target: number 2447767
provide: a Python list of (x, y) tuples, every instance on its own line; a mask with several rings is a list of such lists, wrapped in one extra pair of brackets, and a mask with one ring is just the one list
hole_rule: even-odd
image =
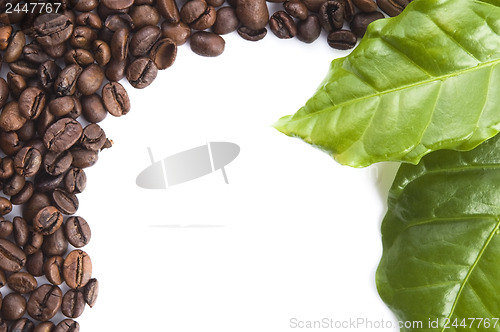
[(58, 13), (63, 3), (39, 3), (33, 2), (31, 3), (23, 3), (25, 4), (17, 3), (15, 6), (11, 3), (6, 3), (5, 14), (22, 13), (20, 12), (28, 13)]

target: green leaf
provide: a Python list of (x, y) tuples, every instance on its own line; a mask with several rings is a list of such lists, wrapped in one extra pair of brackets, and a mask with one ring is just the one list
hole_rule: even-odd
[[(397, 174), (389, 194), (388, 211), (382, 223), (383, 255), (376, 275), (378, 291), (381, 297), (402, 322), (422, 321), (423, 329), (401, 329), (404, 331), (500, 331), (500, 228), (500, 134), (469, 152), (450, 151), (438, 151), (424, 157), (418, 165), (402, 164)], [(477, 320), (470, 326), (472, 318), (489, 318), (491, 325), (488, 329)], [(461, 323), (465, 319), (468, 328), (453, 328), (452, 322)], [(429, 328), (429, 321), (434, 322), (439, 319), (439, 328)], [(442, 329), (446, 321), (450, 322), (449, 329)]]
[(282, 117), (274, 126), (287, 135), (296, 136), (332, 155), (339, 163), (362, 168), (378, 161), (400, 161), (416, 164), (423, 156), (432, 151), (442, 149), (469, 150), (498, 133), (500, 129), (500, 28), (500, 0), (479, 1), (467, 0), (414, 0), (399, 16), (373, 22), (357, 48), (347, 57), (334, 60), (328, 74), (313, 97), (295, 115)]

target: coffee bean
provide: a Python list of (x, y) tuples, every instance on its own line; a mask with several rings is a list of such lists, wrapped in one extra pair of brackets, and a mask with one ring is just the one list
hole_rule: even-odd
[(61, 44), (50, 46), (46, 46), (42, 45), (42, 47), (47, 54), (51, 57), (55, 59), (55, 58), (59, 58), (63, 56), (67, 51), (67, 48), (66, 43), (61, 43)]
[[(344, 18), (346, 22), (351, 22), (356, 12), (356, 10), (352, 1), (353, 0), (335, 0), (337, 1), (343, 6), (344, 14)], [(368, 0), (371, 1), (373, 0)]]
[(99, 288), (99, 284), (97, 279), (93, 278), (89, 280), (89, 282), (85, 286), (83, 292), (85, 301), (90, 307), (94, 306), (98, 296)]
[(81, 147), (75, 146), (70, 149), (71, 152), (73, 156), (73, 159), (72, 166), (78, 168), (85, 168), (89, 167), (93, 165), (97, 162), (98, 158), (98, 152), (93, 150), (89, 150)]
[(11, 212), (12, 210), (12, 204), (8, 199), (4, 197), (0, 197), (0, 215), (5, 215)]
[(31, 255), (27, 256), (26, 265), (26, 270), (32, 275), (36, 277), (39, 277), (43, 275), (43, 269), (44, 257), (43, 252), (40, 250)]
[[(154, 25), (148, 25), (138, 30), (130, 40), (129, 46), (129, 50), (131, 54), (135, 57), (145, 56), (151, 49), (159, 39), (161, 36), (161, 30), (158, 26)], [(187, 2), (189, 3), (193, 1)], [(197, 1), (199, 0), (192, 0)]]
[(22, 54), (23, 54), (23, 58), (24, 58), (29, 61), (41, 64), (47, 61), (50, 61), (51, 59), (48, 55), (39, 44), (31, 43), (24, 46)]
[(55, 330), (55, 324), (50, 321), (45, 321), (47, 322), (42, 322), (37, 325), (34, 329), (33, 332), (53, 332), (54, 328)]
[(70, 289), (64, 294), (62, 302), (61, 310), (63, 314), (67, 317), (72, 318), (76, 318), (80, 316), (83, 312), (85, 307), (85, 302), (83, 292), (78, 290)]
[(112, 32), (115, 32), (121, 29), (124, 29), (128, 31), (132, 30), (135, 28), (134, 23), (132, 19), (128, 14), (124, 13), (120, 13), (116, 12), (111, 15), (107, 16), (104, 23), (104, 27)]
[(4, 107), (0, 115), (0, 128), (6, 131), (14, 131), (19, 129), (23, 126), (27, 119), (20, 114), (19, 106), (18, 102), (14, 101), (9, 101)]
[(98, 15), (92, 12), (83, 12), (76, 17), (75, 22), (76, 25), (85, 26), (89, 26), (90, 28), (97, 29), (97, 30), (101, 29), (103, 25), (102, 21)]
[(377, 0), (377, 4), (380, 9), (387, 14), (392, 17), (399, 15), (401, 13), (411, 0)]
[(5, 51), (8, 45), (13, 30), (12, 25), (3, 25), (5, 26), (0, 26), (0, 49), (1, 51)]
[(8, 157), (3, 157), (5, 158), (0, 159), (0, 179), (4, 180), (10, 178), (14, 173), (14, 163), (12, 158)]
[(163, 38), (156, 42), (152, 48), (149, 55), (151, 59), (159, 70), (167, 69), (169, 67), (174, 63), (176, 56), (177, 52), (177, 48), (174, 41), (168, 38)]
[(19, 140), (19, 138), (17, 132), (11, 131), (13, 132), (2, 132), (4, 131), (0, 132), (0, 147), (1, 149), (6, 155), (11, 156), (15, 154), (22, 148), (22, 144)]
[(269, 13), (267, 5), (265, 0), (237, 0), (236, 11), (237, 16), (240, 21), (242, 26), (254, 31), (258, 31), (262, 29), (267, 25), (269, 18)]
[(175, 0), (158, 0), (156, 1), (157, 5), (157, 8), (160, 14), (165, 18), (166, 22), (171, 23), (178, 23), (180, 20), (180, 14), (176, 3)]
[(101, 40), (94, 40), (92, 47), (92, 49), (94, 53), (94, 57), (97, 64), (101, 66), (106, 66), (104, 65), (108, 64), (111, 59), (111, 50), (109, 45), (105, 42)]
[(82, 67), (85, 67), (93, 63), (95, 59), (91, 52), (82, 48), (78, 48), (76, 49), (72, 49), (65, 53), (64, 58), (65, 63), (68, 64), (76, 64)]
[(84, 118), (88, 121), (92, 123), (96, 123), (100, 122), (106, 118), (107, 112), (104, 106), (101, 96), (95, 94), (90, 95), (82, 97), (81, 103), (82, 107), (82, 114)]
[(19, 174), (14, 174), (5, 184), (3, 190), (3, 192), (7, 195), (11, 196), (16, 194), (20, 192), (24, 186), (26, 181), (24, 176), (18, 175)]
[(79, 323), (71, 319), (65, 319), (56, 325), (56, 326), (52, 332), (78, 332), (80, 331), (80, 327)]
[(60, 186), (64, 178), (64, 174), (61, 174), (56, 176), (52, 176), (44, 172), (38, 172), (35, 177), (34, 182), (34, 187), (37, 192), (44, 193), (50, 193), (55, 189)]
[(16, 173), (22, 176), (29, 177), (34, 176), (38, 171), (42, 163), (42, 157), (40, 152), (36, 149), (30, 146), (26, 146), (19, 151), (14, 158), (14, 165)]
[(214, 57), (219, 55), (223, 53), (225, 46), (225, 42), (223, 38), (216, 34), (211, 32), (203, 31), (198, 31), (191, 36), (190, 40), (190, 44), (192, 51), (199, 55), (210, 57)]
[(354, 4), (360, 11), (368, 13), (371, 12), (375, 12), (377, 9), (377, 5), (374, 0), (352, 0), (352, 1)]
[(306, 5), (300, 0), (286, 0), (283, 5), (284, 8), (288, 14), (300, 20), (304, 20), (307, 19), (308, 15), (308, 10)]
[(87, 253), (81, 250), (74, 250), (69, 253), (65, 259), (63, 267), (63, 273), (64, 279), (67, 285), (71, 288), (76, 289), (84, 287), (91, 278), (92, 270), (92, 264), (90, 258)]
[(369, 24), (374, 21), (380, 19), (384, 18), (383, 14), (377, 11), (372, 12), (367, 12), (369, 13), (361, 12), (357, 13), (354, 17), (350, 25), (351, 31), (355, 33), (358, 38), (363, 37)]
[(302, 0), (306, 6), (309, 10), (315, 13), (318, 13), (322, 4), (326, 2), (328, 0)]
[(3, 217), (0, 217), (0, 238), (4, 238), (4, 239), (8, 237), (12, 234), (13, 230), (13, 226), (12, 222), (9, 221), (4, 219)]
[(69, 40), (69, 44), (74, 48), (78, 49), (79, 48), (90, 50), (92, 46), (93, 41), (97, 39), (97, 34), (94, 30), (89, 27), (85, 26), (76, 26), (73, 31), (71, 36)]
[(64, 231), (62, 227), (60, 227), (52, 234), (45, 236), (44, 239), (41, 250), (46, 257), (58, 256), (62, 256), (66, 254), (68, 247), (68, 242), (64, 234)]
[(136, 29), (139, 29), (148, 25), (152, 25), (156, 26), (160, 21), (160, 16), (159, 12), (155, 7), (148, 5), (136, 5), (130, 10), (130, 16), (134, 23)]
[(84, 95), (89, 95), (93, 94), (98, 91), (104, 79), (104, 73), (100, 66), (95, 64), (91, 64), (83, 70), (79, 77), (77, 81), (77, 87), (80, 92)]
[(54, 233), (61, 225), (63, 221), (63, 217), (61, 212), (57, 208), (53, 206), (46, 206), (37, 213), (33, 219), (33, 226), (35, 230), (45, 235), (49, 235)]
[(128, 50), (129, 30), (125, 28), (120, 28), (114, 32), (111, 42), (110, 46), (111, 50), (112, 58), (118, 61), (125, 60), (127, 58)]
[(216, 14), (216, 18), (215, 22), (212, 27), (212, 31), (217, 34), (221, 35), (230, 33), (234, 31), (238, 28), (239, 24), (239, 20), (237, 16), (234, 8), (227, 6), (221, 8), (217, 10)]
[(90, 124), (84, 128), (80, 142), (81, 146), (87, 149), (97, 151), (101, 150), (106, 141), (106, 136), (104, 132), (100, 126), (96, 124)]
[(97, 0), (84, 0), (86, 1), (78, 0), (70, 0), (70, 3), (73, 8), (78, 11), (87, 12), (91, 11), (95, 9), (99, 3), (99, 1)]
[(21, 190), (16, 194), (11, 196), (11, 203), (15, 205), (18, 205), (23, 204), (28, 201), (31, 197), (33, 193), (34, 189), (33, 183), (29, 181), (27, 181)]
[(83, 169), (79, 168), (73, 168), (67, 172), (64, 179), (64, 186), (68, 192), (76, 193), (80, 193), (85, 189), (87, 180), (86, 179), (86, 175)]
[(61, 68), (57, 65), (55, 61), (50, 60), (41, 64), (38, 69), (38, 75), (39, 81), (45, 90), (52, 90), (55, 82), (61, 71)]
[(28, 238), (27, 243), (24, 245), (23, 250), (27, 255), (30, 255), (34, 253), (40, 249), (44, 240), (44, 237), (41, 233), (34, 231), (33, 227), (29, 227)]
[(52, 200), (56, 208), (61, 212), (66, 215), (70, 215), (74, 214), (77, 210), (79, 206), (79, 202), (77, 197), (75, 194), (67, 192), (65, 189), (59, 188), (55, 188), (52, 193)]
[(21, 318), (17, 320), (16, 320), (11, 327), (10, 332), (33, 332), (35, 326), (33, 322), (27, 318)]
[(27, 313), (33, 318), (39, 321), (46, 321), (52, 318), (57, 312), (61, 306), (62, 302), (62, 292), (60, 288), (55, 285), (44, 284), (40, 286), (35, 290), (31, 294), (28, 300), (26, 308)]
[(7, 280), (8, 285), (12, 290), (21, 294), (26, 294), (31, 292), (36, 289), (38, 285), (37, 281), (34, 276), (26, 272), (17, 272), (12, 274), (11, 274)]
[(38, 16), (34, 21), (33, 32), (36, 39), (40, 44), (47, 46), (51, 46), (60, 44), (64, 42), (69, 39), (72, 33), (73, 29), (73, 23), (69, 19), (69, 18), (61, 14), (50, 13)]
[(57, 121), (49, 127), (47, 129), (43, 138), (44, 143), (47, 148), (51, 151), (57, 152), (61, 152), (68, 149), (80, 139), (83, 129), (79, 122), (75, 120), (67, 118), (64, 118)]
[(3, 319), (13, 321), (19, 319), (23, 316), (26, 311), (26, 299), (21, 295), (17, 293), (9, 293), (4, 297), (2, 301), (1, 313)]
[(22, 218), (18, 216), (17, 216), (13, 218), (14, 234), (14, 239), (16, 244), (20, 247), (22, 247), (27, 243), (29, 234), (29, 230), (27, 222)]
[(170, 23), (166, 21), (161, 23), (162, 37), (172, 39), (178, 47), (186, 43), (191, 34), (191, 30), (188, 25), (182, 22), (174, 23)]
[(14, 33), (14, 34), (8, 45), (7, 49), (5, 51), (3, 60), (8, 63), (11, 63), (17, 61), (21, 56), (22, 55), (26, 40), (25, 35), (22, 31), (18, 31)]
[(48, 108), (50, 112), (54, 115), (59, 117), (64, 116), (68, 114), (74, 109), (75, 105), (72, 96), (64, 96), (62, 97), (56, 98), (52, 100), (48, 103)]
[(357, 39), (356, 35), (352, 32), (348, 30), (340, 30), (338, 31), (334, 31), (329, 34), (327, 38), (327, 43), (333, 48), (344, 50), (352, 48), (356, 45)]
[(0, 108), (2, 108), (7, 102), (9, 95), (9, 88), (8, 84), (5, 80), (5, 79), (0, 77)]
[(134, 1), (135, 0), (102, 0), (103, 5), (113, 10), (117, 10), (124, 9), (128, 8), (133, 5)]
[(60, 285), (63, 283), (62, 270), (64, 260), (63, 256), (55, 255), (49, 258), (44, 262), (43, 267), (44, 273), (48, 281), (54, 285)]
[(128, 95), (126, 91), (120, 83), (114, 82), (109, 82), (103, 87), (102, 92), (102, 97), (104, 105), (107, 110), (111, 115), (115, 116), (119, 116), (127, 114), (130, 110), (130, 101)]
[(45, 156), (43, 162), (43, 168), (46, 173), (53, 176), (56, 176), (64, 173), (70, 168), (73, 158), (69, 150), (61, 152), (48, 152)]
[(78, 64), (67, 65), (64, 69), (62, 69), (54, 83), (54, 87), (55, 93), (59, 96), (64, 96), (73, 95), (76, 90), (76, 84), (80, 75), (83, 70)]
[(0, 268), (6, 271), (11, 272), (18, 272), (25, 265), (26, 261), (26, 254), (17, 246), (13, 243), (5, 239), (0, 239)]
[(158, 69), (155, 64), (150, 58), (142, 57), (135, 60), (129, 64), (126, 71), (126, 75), (127, 79), (133, 87), (138, 89), (142, 89), (148, 86), (153, 82), (156, 77), (158, 73)]
[(14, 72), (10, 72), (8, 73), (7, 74), (7, 81), (9, 88), (10, 92), (15, 99), (19, 98), (19, 97), (23, 90), (27, 87), (27, 83), (24, 77), (18, 74), (12, 73)]
[(91, 236), (91, 231), (89, 226), (84, 218), (80, 217), (70, 217), (64, 225), (64, 229), (65, 235), (69, 243), (76, 248), (80, 248), (88, 244), (90, 240)]
[(121, 79), (125, 77), (126, 67), (128, 63), (127, 60), (118, 60), (112, 59), (107, 66), (105, 71), (105, 75), (107, 79), (113, 82), (117, 82), (121, 80)]
[(338, 30), (342, 28), (344, 21), (344, 7), (339, 1), (329, 0), (323, 4), (320, 8), (319, 16), (320, 22), (322, 26), (325, 31), (330, 32)]
[(204, 30), (210, 28), (214, 23), (216, 19), (216, 12), (214, 7), (209, 5), (203, 0), (191, 0), (184, 4), (180, 11), (180, 15), (182, 22), (186, 23), (190, 28), (197, 30)]
[(282, 39), (286, 39), (291, 38), (295, 36), (297, 32), (296, 26), (294, 20), (284, 11), (276, 11), (271, 17), (269, 21), (270, 29), (278, 38)]

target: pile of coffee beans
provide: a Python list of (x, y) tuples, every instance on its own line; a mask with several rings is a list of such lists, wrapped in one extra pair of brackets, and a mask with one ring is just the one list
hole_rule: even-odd
[[(0, 69), (7, 74), (0, 78), (0, 284), (4, 297), (0, 296), (0, 332), (13, 331), (79, 331), (79, 325), (74, 319), (80, 316), (87, 305), (91, 307), (95, 304), (99, 286), (98, 281), (92, 277), (92, 263), (89, 255), (81, 249), (91, 240), (90, 227), (86, 220), (77, 214), (79, 203), (77, 195), (86, 188), (85, 168), (96, 164), (100, 151), (113, 145), (99, 124), (109, 114), (115, 117), (126, 115), (131, 109), (129, 97), (121, 82), (124, 78), (135, 88), (142, 89), (151, 84), (159, 71), (168, 68), (175, 62), (177, 47), (189, 41), (192, 51), (203, 56), (218, 56), (224, 52), (225, 42), (222, 36), (235, 31), (246, 40), (257, 41), (266, 36), (268, 26), (274, 35), (283, 39), (295, 37), (308, 44), (316, 40), (324, 29), (328, 32), (328, 44), (334, 48), (345, 49), (354, 47), (359, 37), (363, 36), (369, 23), (384, 16), (378, 9), (391, 16), (399, 14), (410, 0), (273, 0), (282, 3), (282, 8), (270, 16), (268, 9), (275, 5), (262, 0), (220, 0), (186, 0), (181, 3), (173, 0), (11, 0), (0, 0)], [(53, 321), (58, 313), (67, 317), (60, 321)], [(19, 206), (17, 214), (12, 206)]]

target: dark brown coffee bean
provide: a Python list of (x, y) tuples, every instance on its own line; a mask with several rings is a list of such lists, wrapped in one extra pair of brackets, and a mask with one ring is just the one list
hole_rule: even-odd
[(341, 30), (337, 31), (334, 31), (329, 34), (327, 38), (328, 45), (334, 48), (342, 50), (346, 50), (352, 48), (356, 45), (357, 41), (357, 37), (352, 31), (346, 30)]
[(156, 1), (157, 5), (157, 8), (159, 12), (165, 19), (168, 23), (178, 23), (180, 20), (180, 14), (176, 3), (175, 0), (158, 0)]
[(103, 5), (113, 10), (119, 10), (128, 8), (132, 6), (134, 2), (134, 0), (102, 0)]
[(46, 53), (51, 57), (55, 59), (62, 57), (67, 51), (67, 48), (66, 43), (61, 43), (61, 44), (50, 46), (46, 46), (42, 45), (43, 48)]
[(39, 44), (34, 43), (30, 43), (30, 44), (24, 46), (23, 52), (23, 56), (26, 60), (37, 63), (41, 64), (47, 61), (50, 61), (51, 59), (48, 55)]
[(16, 320), (11, 327), (10, 332), (33, 332), (35, 326), (33, 322), (27, 318), (21, 318), (17, 320)]
[(69, 243), (76, 248), (80, 248), (86, 245), (90, 242), (91, 236), (91, 230), (85, 219), (82, 217), (75, 216), (69, 218), (64, 225), (64, 229), (65, 235)]
[(87, 0), (83, 1), (81, 0), (70, 0), (70, 3), (73, 8), (74, 9), (78, 11), (87, 12), (91, 11), (95, 9), (99, 3), (99, 1), (97, 0)]
[(106, 66), (104, 65), (108, 64), (111, 59), (111, 50), (109, 45), (105, 42), (101, 40), (95, 40), (92, 45), (92, 49), (94, 53), (94, 57), (97, 64), (101, 66)]
[(239, 25), (239, 21), (234, 8), (227, 6), (221, 8), (217, 10), (216, 15), (216, 19), (214, 24), (212, 27), (212, 31), (217, 34), (222, 35), (230, 33), (236, 30)]
[(119, 61), (125, 60), (127, 58), (128, 50), (129, 30), (125, 28), (120, 28), (114, 32), (110, 45), (112, 57), (114, 60)]
[(46, 100), (46, 94), (42, 90), (33, 87), (29, 87), (21, 93), (19, 100), (19, 111), (21, 115), (28, 119), (36, 119), (40, 114), (45, 106)]
[(44, 263), (43, 267), (44, 273), (48, 281), (54, 285), (60, 285), (63, 283), (62, 270), (64, 259), (62, 256), (54, 255), (47, 259)]
[(63, 217), (61, 212), (57, 208), (53, 206), (46, 206), (37, 213), (33, 219), (33, 225), (35, 230), (45, 235), (49, 235), (54, 233), (61, 225), (63, 221)]
[(307, 6), (301, 1), (303, 0), (288, 0), (284, 2), (283, 6), (287, 13), (291, 16), (296, 18), (300, 20), (305, 20), (308, 16), (308, 11)]
[(29, 234), (29, 230), (27, 222), (22, 218), (18, 216), (17, 216), (13, 218), (14, 234), (14, 239), (16, 244), (20, 247), (22, 247), (27, 243)]
[(126, 72), (126, 78), (134, 88), (142, 89), (150, 85), (155, 79), (158, 73), (158, 69), (153, 61), (149, 58), (145, 57), (142, 57), (135, 60), (128, 65)]
[(15, 132), (17, 135), (18, 140), (25, 142), (29, 141), (29, 140), (33, 139), (36, 134), (35, 123), (34, 121), (28, 120), (20, 129)]
[(26, 262), (26, 270), (32, 275), (36, 277), (40, 277), (44, 274), (43, 269), (43, 264), (44, 260), (43, 251), (39, 250), (33, 254), (28, 256)]
[(45, 321), (47, 322), (42, 322), (37, 325), (34, 329), (33, 332), (53, 332), (54, 328), (55, 330), (55, 324), (50, 321)]
[(82, 109), (82, 114), (84, 118), (88, 121), (92, 123), (96, 123), (100, 122), (106, 118), (107, 112), (105, 108), (101, 97), (95, 93), (91, 95), (82, 97), (81, 101)]
[(30, 146), (26, 146), (19, 151), (14, 158), (14, 165), (16, 173), (22, 176), (29, 177), (34, 176), (38, 171), (42, 163), (42, 157), (40, 152), (36, 149)]
[(64, 214), (69, 215), (75, 214), (79, 206), (79, 202), (77, 197), (75, 194), (67, 192), (65, 189), (60, 188), (56, 188), (52, 193), (52, 200), (56, 208)]
[(6, 131), (14, 131), (19, 129), (23, 126), (27, 119), (20, 114), (19, 106), (18, 102), (14, 101), (9, 101), (4, 107), (0, 115), (0, 128)]
[(12, 210), (12, 204), (8, 199), (4, 197), (0, 197), (0, 215), (2, 216), (7, 214), (11, 212)]
[[(57, 324), (53, 331), (54, 332), (79, 332), (80, 330), (80, 326), (78, 322), (71, 319), (66, 319)], [(160, 1), (162, 0), (157, 0)]]
[(52, 13), (38, 16), (34, 21), (33, 32), (36, 39), (39, 43), (43, 45), (50, 46), (57, 45), (62, 43), (69, 39), (72, 33), (73, 29), (73, 24), (67, 16), (60, 14)]
[[(356, 12), (356, 10), (352, 1), (353, 0), (335, 0), (337, 1), (343, 6), (344, 14), (344, 18), (346, 22), (351, 22)], [(371, 1), (373, 0), (369, 0)]]
[(11, 63), (16, 61), (21, 57), (26, 41), (25, 35), (22, 31), (18, 31), (14, 33), (14, 34), (8, 45), (7, 50), (6, 48), (3, 58), (4, 62)]
[(214, 7), (210, 6), (203, 0), (191, 0), (184, 4), (180, 11), (181, 20), (193, 29), (198, 30), (204, 30), (210, 28), (214, 23), (216, 19), (216, 11)]
[(0, 109), (6, 104), (9, 96), (9, 88), (8, 84), (5, 80), (5, 79), (0, 77)]
[(11, 157), (5, 157), (0, 160), (0, 179), (4, 180), (10, 178), (14, 173), (14, 163)]
[(291, 38), (295, 36), (297, 32), (296, 26), (294, 20), (284, 11), (276, 11), (271, 17), (269, 21), (270, 29), (278, 38), (283, 39), (287, 39)]
[(326, 2), (328, 0), (302, 0), (308, 9), (313, 12), (318, 13), (322, 4)]
[(73, 95), (76, 90), (76, 84), (78, 79), (80, 75), (83, 70), (80, 66), (76, 64), (72, 64), (62, 69), (54, 83), (54, 90), (58, 96), (62, 96)]
[(87, 253), (81, 250), (74, 250), (68, 254), (64, 262), (63, 267), (63, 273), (64, 279), (67, 285), (71, 288), (76, 289), (84, 287), (88, 282), (91, 278), (92, 270), (92, 265), (91, 260)]
[(247, 28), (254, 31), (258, 31), (262, 29), (267, 25), (269, 18), (269, 13), (267, 5), (265, 0), (237, 0), (236, 13), (242, 25)]
[(86, 26), (76, 26), (73, 31), (71, 36), (69, 40), (70, 45), (74, 48), (80, 48), (90, 50), (92, 46), (93, 41), (97, 39), (97, 35), (96, 31)]
[(72, 96), (65, 96), (57, 98), (56, 98), (52, 100), (48, 103), (48, 108), (50, 112), (54, 115), (59, 117), (64, 116), (70, 113), (73, 109), (75, 107), (74, 102)]
[(412, 0), (377, 0), (377, 4), (380, 9), (387, 14), (392, 17), (399, 15), (409, 3)]
[(95, 304), (98, 296), (99, 290), (99, 284), (97, 279), (93, 278), (89, 280), (89, 282), (85, 286), (83, 292), (85, 302), (92, 308)]
[(216, 34), (211, 32), (203, 31), (198, 31), (191, 36), (190, 41), (190, 45), (193, 52), (199, 55), (210, 57), (214, 57), (219, 55), (223, 53), (225, 46), (225, 42), (223, 38)]
[(7, 74), (7, 81), (9, 88), (10, 92), (15, 99), (19, 98), (19, 97), (23, 90), (27, 87), (27, 83), (24, 77), (18, 74), (12, 73), (14, 72), (10, 72), (8, 73)]
[(78, 290), (70, 289), (64, 294), (62, 302), (61, 310), (63, 314), (67, 317), (72, 318), (76, 318), (80, 316), (83, 312), (85, 307), (85, 302), (83, 292)]
[(55, 176), (50, 175), (44, 172), (38, 172), (34, 180), (34, 187), (37, 192), (44, 193), (51, 193), (52, 191), (60, 186), (64, 178), (64, 174), (62, 174)]
[(33, 219), (40, 210), (45, 207), (51, 205), (50, 198), (46, 195), (42, 193), (35, 192), (26, 204), (21, 208), (23, 209), (22, 214), (23, 218), (29, 223), (27, 224), (33, 224)]
[(61, 306), (62, 302), (62, 297), (63, 295), (61, 290), (58, 286), (54, 285), (44, 284), (39, 287), (31, 294), (27, 303), (26, 310), (29, 315), (33, 318), (39, 321), (46, 321), (52, 318), (57, 312)]
[(6, 238), (10, 236), (12, 234), (13, 230), (13, 226), (12, 222), (9, 221), (4, 219), (3, 217), (0, 217), (3, 220), (0, 220), (0, 238)]
[(160, 21), (160, 16), (159, 12), (155, 7), (148, 5), (137, 5), (131, 8), (130, 15), (134, 23), (135, 29), (139, 29), (148, 25), (152, 25), (157, 26)]
[(13, 30), (12, 25), (9, 24), (9, 25), (0, 26), (0, 49), (1, 51), (5, 51), (8, 46), (9, 41)]
[(360, 12), (355, 15), (350, 25), (351, 31), (355, 33), (358, 38), (363, 37), (369, 24), (374, 21), (380, 19), (384, 18), (383, 14), (377, 11), (367, 13), (363, 12)]
[(8, 272), (18, 272), (25, 265), (26, 261), (26, 255), (18, 246), (11, 242), (5, 239), (0, 239), (0, 268)]
[(68, 242), (64, 234), (64, 231), (62, 227), (59, 227), (54, 233), (44, 237), (44, 239), (41, 250), (46, 257), (58, 256), (62, 256), (66, 254), (68, 247)]
[(336, 31), (342, 28), (344, 21), (344, 7), (339, 1), (329, 0), (323, 4), (320, 8), (319, 16), (321, 25), (325, 31), (329, 32)]
[(267, 29), (265, 28), (258, 30), (252, 30), (246, 27), (241, 26), (243, 27), (238, 28), (237, 33), (244, 39), (250, 41), (258, 41), (262, 39), (266, 36), (267, 32)]
[(174, 62), (176, 57), (177, 51), (177, 47), (174, 41), (168, 38), (163, 38), (156, 42), (156, 43), (152, 48), (150, 52), (149, 56), (153, 61), (159, 70), (163, 70), (169, 68)]
[(84, 128), (80, 142), (81, 145), (85, 148), (91, 150), (100, 151), (106, 141), (106, 136), (104, 131), (99, 125), (95, 124), (90, 124)]
[(6, 195), (11, 196), (16, 194), (20, 192), (24, 186), (26, 181), (24, 176), (18, 175), (19, 174), (14, 174), (5, 184), (3, 190), (3, 191)]
[(95, 59), (94, 58), (91, 52), (85, 49), (81, 48), (76, 48), (78, 49), (72, 49), (65, 53), (64, 58), (65, 63), (68, 64), (76, 64), (82, 67), (85, 67), (93, 63)]
[(2, 132), (4, 131), (0, 132), (0, 147), (1, 149), (6, 155), (11, 156), (15, 154), (22, 148), (22, 144), (19, 140), (19, 138), (17, 132), (11, 131), (13, 132)]
[(67, 172), (64, 179), (64, 186), (68, 192), (76, 193), (80, 193), (85, 189), (87, 180), (86, 179), (86, 175), (83, 169), (79, 168), (73, 168)]
[[(56, 116), (51, 113), (48, 108), (48, 106), (46, 106), (46, 107), (35, 121), (36, 131), (39, 136), (43, 138), (43, 136), (49, 126), (50, 126), (57, 120)], [(47, 151), (47, 147), (44, 144), (42, 139), (43, 150)]]
[(152, 25), (148, 25), (138, 30), (130, 40), (129, 46), (129, 50), (131, 54), (135, 57), (145, 56), (151, 49), (159, 39), (161, 36), (161, 30), (158, 26)]
[(56, 176), (64, 173), (70, 168), (73, 158), (69, 150), (61, 152), (48, 152), (45, 156), (43, 162), (43, 167), (46, 173), (53, 176)]
[(80, 138), (83, 130), (81, 125), (75, 119), (64, 118), (57, 121), (49, 127), (47, 129), (43, 138), (44, 143), (47, 148), (51, 151), (57, 152), (61, 152), (68, 149), (77, 142)]
[(182, 22), (174, 23), (170, 23), (165, 21), (161, 23), (162, 37), (170, 39), (174, 41), (177, 46), (185, 44), (189, 38), (191, 34), (191, 30), (188, 25)]
[(41, 64), (38, 69), (38, 78), (40, 82), (44, 89), (48, 91), (52, 91), (55, 82), (61, 71), (61, 68), (57, 65), (55, 61), (50, 60)]
[(368, 12), (373, 12), (377, 10), (377, 5), (374, 0), (351, 0), (358, 9), (363, 12), (370, 13)]
[(27, 255), (30, 255), (34, 253), (39, 250), (42, 246), (43, 240), (44, 240), (44, 236), (40, 233), (36, 232), (31, 226), (29, 229), (28, 236), (28, 240), (26, 244), (24, 245), (23, 250)]
[(128, 14), (116, 12), (106, 17), (104, 24), (105, 29), (112, 31), (110, 32), (115, 32), (119, 30), (119, 29), (132, 30), (135, 28), (134, 23), (132, 19)]
[(93, 150), (89, 150), (81, 147), (75, 146), (70, 149), (71, 152), (73, 156), (73, 161), (72, 166), (78, 168), (86, 168), (92, 166), (97, 162), (98, 158), (98, 152)]
[(1, 313), (3, 319), (12, 321), (20, 319), (26, 311), (26, 299), (21, 295), (17, 293), (9, 293), (4, 297), (2, 301)]
[(126, 91), (120, 83), (114, 82), (109, 82), (103, 87), (102, 92), (102, 97), (104, 105), (107, 110), (111, 115), (115, 116), (119, 116), (127, 114), (130, 110), (130, 101), (128, 95)]
[(21, 190), (16, 194), (12, 196), (11, 197), (11, 203), (15, 205), (18, 205), (23, 204), (28, 201), (31, 197), (33, 193), (34, 189), (32, 182), (28, 181), (27, 181)]
[(115, 82), (119, 81), (123, 78), (125, 77), (126, 69), (127, 64), (128, 64), (127, 60), (119, 60), (111, 59), (111, 60), (106, 67), (105, 74), (106, 78), (110, 81)]
[(9, 276), (7, 280), (8, 285), (12, 290), (21, 294), (26, 294), (31, 292), (35, 290), (38, 286), (37, 280), (30, 274), (26, 272), (17, 272)]
[(76, 25), (85, 26), (98, 30), (102, 28), (103, 24), (103, 23), (99, 16), (96, 14), (92, 12), (86, 12), (79, 14), (76, 18), (75, 23)]
[(89, 95), (93, 94), (99, 90), (104, 79), (104, 73), (102, 69), (96, 64), (91, 64), (83, 70), (79, 77), (77, 81), (77, 87), (80, 92), (84, 95)]

